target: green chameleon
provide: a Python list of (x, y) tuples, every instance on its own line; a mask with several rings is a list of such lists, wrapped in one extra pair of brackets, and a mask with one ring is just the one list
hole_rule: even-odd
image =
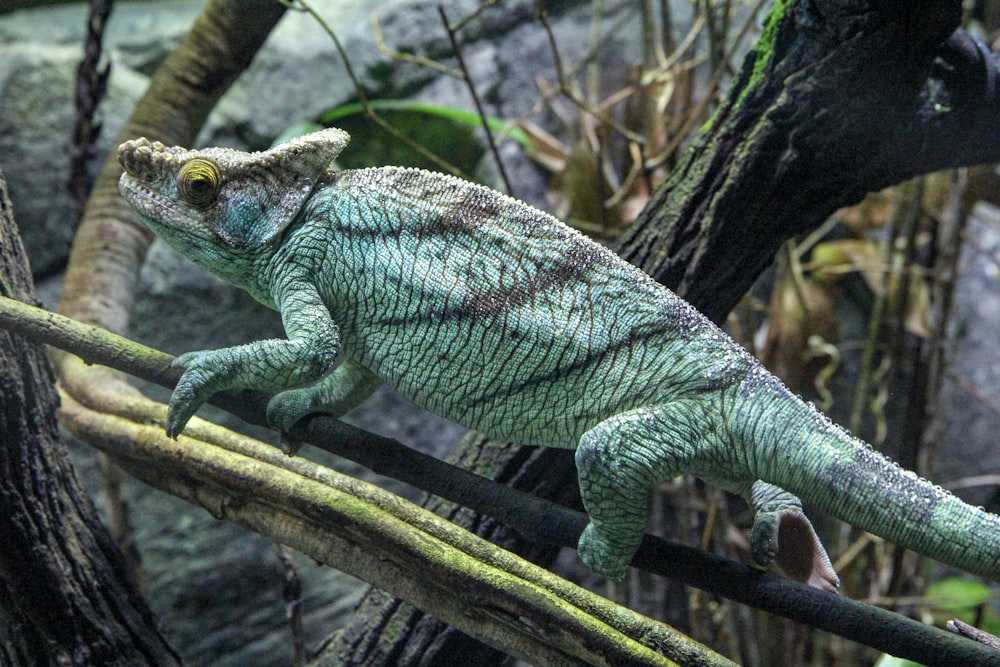
[(614, 254), (539, 210), (489, 189), (438, 173), (394, 167), (339, 171), (332, 162), (350, 139), (345, 132), (330, 128), (255, 154), (220, 148), (189, 150), (140, 139), (119, 146), (120, 191), (147, 224), (182, 254), (280, 312), (287, 338), (179, 355), (174, 364), (185, 368), (170, 401), (165, 431), (176, 438), (199, 406), (216, 392), (235, 387), (280, 391), (268, 406), (268, 422), (284, 431), (312, 411), (341, 416), (385, 382), (420, 406), (499, 440), (576, 449), (580, 488), (591, 521), (579, 541), (579, 555), (597, 573), (620, 580), (643, 537), (651, 486), (687, 472), (745, 497), (756, 513), (750, 541), (753, 558), (762, 565), (775, 560), (791, 577), (834, 591), (840, 583), (795, 494), (847, 522), (969, 572), (1000, 580), (1000, 517), (971, 506), (889, 461), (795, 396), (741, 347), (687, 303)]

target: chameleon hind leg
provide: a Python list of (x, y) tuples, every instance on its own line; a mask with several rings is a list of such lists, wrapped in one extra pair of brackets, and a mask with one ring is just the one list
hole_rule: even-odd
[(653, 485), (688, 470), (702, 438), (695, 424), (701, 423), (691, 412), (699, 407), (688, 401), (679, 401), (666, 406), (637, 409), (607, 418), (582, 435), (576, 456), (581, 495), (590, 520), (579, 541), (578, 552), (583, 561), (595, 572), (613, 580), (621, 580), (643, 537), (648, 517), (648, 497)]
[(827, 555), (797, 497), (762, 480), (754, 481), (749, 469), (738, 459), (739, 445), (730, 439), (725, 428), (717, 423), (718, 407), (691, 400), (678, 400), (665, 405), (628, 411), (605, 420), (583, 434), (576, 456), (581, 494), (591, 520), (579, 541), (578, 554), (593, 571), (611, 579), (621, 579), (640, 544), (648, 518), (648, 494), (655, 484), (680, 474), (711, 470), (705, 479), (744, 495), (756, 514), (750, 538), (752, 558), (763, 566), (775, 560), (788, 576), (821, 589), (835, 591), (840, 583)]

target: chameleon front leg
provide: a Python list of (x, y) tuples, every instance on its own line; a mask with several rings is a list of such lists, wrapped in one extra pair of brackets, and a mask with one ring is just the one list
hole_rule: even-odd
[(339, 339), (337, 328), (314, 286), (304, 282), (293, 282), (285, 285), (276, 298), (288, 339), (270, 339), (218, 350), (188, 352), (178, 356), (171, 364), (185, 369), (174, 390), (169, 403), (166, 430), (169, 437), (176, 438), (201, 404), (217, 392), (234, 387), (265, 390), (284, 389), (316, 380), (329, 372), (335, 361), (339, 348)]

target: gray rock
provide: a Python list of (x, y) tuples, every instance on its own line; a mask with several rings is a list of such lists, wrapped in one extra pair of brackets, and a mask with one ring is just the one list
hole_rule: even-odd
[[(70, 155), (70, 129), (74, 121), (73, 97), (80, 50), (78, 46), (51, 45), (41, 49), (33, 44), (21, 42), (0, 46), (0, 154), (12, 202), (34, 275), (45, 275), (59, 268), (65, 261), (73, 234), (73, 205), (67, 186)], [(107, 154), (145, 84), (144, 79), (126, 68), (119, 68), (118, 75), (109, 85), (107, 103), (103, 106), (100, 118), (104, 128), (98, 147), (101, 158)], [(91, 173), (95, 176), (101, 162), (91, 164)]]
[[(937, 425), (941, 440), (936, 445), (935, 478), (945, 483), (976, 475), (1000, 475), (1000, 459), (997, 455), (997, 435), (1000, 431), (1000, 402), (997, 390), (1000, 385), (1000, 362), (997, 357), (996, 331), (1000, 316), (1000, 276), (996, 259), (1000, 256), (1000, 209), (981, 203), (976, 208), (966, 231), (968, 241), (963, 249), (955, 292), (954, 327), (949, 345), (950, 359), (948, 372), (942, 387)], [(984, 505), (997, 485), (993, 484), (964, 487), (958, 490), (959, 495), (976, 505)]]

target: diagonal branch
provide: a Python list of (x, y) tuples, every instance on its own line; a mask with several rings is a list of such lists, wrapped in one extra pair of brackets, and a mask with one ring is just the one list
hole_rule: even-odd
[(1000, 96), (997, 89), (997, 55), (958, 27), (962, 4), (956, 0), (914, 3), (807, 1), (785, 0), (773, 8), (763, 35), (747, 58), (725, 101), (620, 243), (620, 254), (677, 292), (717, 323), (726, 316), (789, 237), (814, 229), (839, 208), (858, 202), (864, 195), (921, 174), (952, 167), (1000, 161)]
[[(929, 665), (975, 664), (1000, 666), (1000, 653), (897, 614), (840, 597), (686, 546), (648, 535), (633, 565), (731, 599), (832, 632), (896, 656), (913, 658)], [(315, 416), (298, 423), (291, 435), (383, 474), (461, 504), (506, 523), (530, 540), (549, 541), (573, 548), (587, 520), (583, 514), (527, 494), (410, 449), (395, 440), (382, 437), (327, 417)], [(171, 389), (180, 372), (168, 366), (172, 357), (99, 328), (5, 298), (0, 298), (0, 327), (80, 356), (87, 363), (104, 364)], [(157, 422), (156, 432), (161, 434), (166, 408), (138, 396), (124, 402), (119, 394), (108, 398), (94, 393), (87, 398), (95, 410), (108, 410), (139, 423)], [(269, 396), (261, 392), (240, 391), (217, 394), (211, 402), (254, 424), (266, 425), (264, 410)], [(189, 473), (184, 469), (148, 462), (126, 466), (133, 474), (157, 485), (175, 486)], [(197, 419), (188, 430), (199, 437), (223, 431)], [(276, 448), (261, 447), (254, 450), (264, 461), (282, 456)], [(253, 528), (267, 535), (275, 529), (255, 523)], [(263, 484), (268, 473), (259, 472)]]
[(247, 527), (421, 606), (460, 630), (535, 664), (607, 665), (624, 664), (673, 665), (677, 662), (704, 667), (722, 667), (734, 664), (668, 627), (614, 604), (517, 557), (384, 490), (302, 459), (287, 457), (274, 448), (204, 422), (196, 423), (191, 435), (169, 440), (154, 422), (163, 416), (161, 406), (150, 401), (135, 405), (129, 417), (88, 409), (64, 392), (60, 419), (69, 429), (100, 448), (135, 477), (210, 511), (213, 515)]

